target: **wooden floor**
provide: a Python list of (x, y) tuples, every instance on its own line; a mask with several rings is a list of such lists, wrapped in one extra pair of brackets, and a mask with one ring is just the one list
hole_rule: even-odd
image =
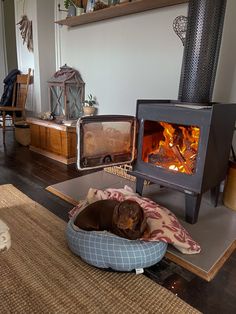
[[(67, 221), (67, 213), (72, 207), (72, 205), (46, 191), (45, 188), (50, 185), (77, 177), (82, 174), (76, 170), (75, 164), (67, 166), (30, 151), (26, 148), (18, 145), (13, 138), (13, 134), (10, 130), (6, 134), (6, 146), (4, 147), (2, 143), (2, 134), (0, 129), (0, 184), (12, 184), (31, 198), (47, 208), (63, 219)], [(184, 270), (180, 267), (165, 260), (158, 264), (145, 270), (145, 274), (163, 286), (167, 288), (187, 302), (204, 313), (230, 314), (236, 313), (236, 254), (234, 252), (214, 279), (209, 283)]]

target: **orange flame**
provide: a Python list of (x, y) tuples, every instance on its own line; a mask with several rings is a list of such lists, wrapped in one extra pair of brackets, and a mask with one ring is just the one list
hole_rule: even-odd
[(196, 160), (199, 142), (200, 135), (200, 131), (199, 127), (193, 126), (174, 125), (169, 123), (163, 122), (157, 123), (162, 126), (161, 132), (159, 127), (159, 131), (154, 130), (152, 134), (146, 135), (144, 131), (143, 152), (143, 161), (154, 164), (157, 166), (163, 167), (171, 170), (189, 174), (193, 174), (195, 170), (196, 166)]

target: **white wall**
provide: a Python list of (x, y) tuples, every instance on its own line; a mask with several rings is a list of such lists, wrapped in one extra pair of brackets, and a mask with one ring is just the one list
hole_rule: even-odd
[[(99, 104), (99, 114), (135, 114), (136, 102), (138, 98), (177, 99), (179, 81), (183, 49), (182, 43), (175, 34), (172, 28), (172, 24), (175, 17), (182, 14), (187, 15), (187, 5), (178, 5), (173, 6), (95, 23), (71, 28), (56, 26), (57, 30), (60, 34), (60, 40), (58, 43), (58, 49), (60, 56), (61, 65), (65, 63), (79, 70), (86, 84), (86, 94), (91, 93), (97, 97)], [(63, 12), (56, 19), (64, 18)], [(63, 7), (63, 1), (60, 1)]]
[[(28, 68), (30, 68), (34, 69), (35, 64), (34, 63), (34, 55), (33, 53), (28, 51), (26, 44), (23, 45), (23, 41), (21, 36), (20, 34), (19, 25), (16, 25), (16, 40), (17, 50), (18, 68), (23, 72), (27, 72)], [(28, 16), (29, 20), (35, 20), (35, 10), (36, 0), (24, 0), (26, 1), (19, 0), (15, 0), (15, 20), (16, 24), (20, 21), (23, 14), (25, 14)], [(33, 32), (34, 30), (34, 24), (33, 26)]]
[(35, 55), (35, 73), (39, 76), (40, 86), (40, 103), (41, 107), (39, 110), (39, 106), (37, 106), (38, 112), (41, 111), (43, 112), (48, 111), (49, 107), (48, 92), (48, 86), (47, 81), (52, 75), (56, 71), (55, 52), (55, 40), (54, 17), (54, 0), (37, 0), (37, 21), (36, 25), (37, 27), (36, 34), (37, 32), (37, 37), (35, 41), (35, 47), (34, 51)]
[[(91, 93), (96, 95), (100, 104), (99, 109), (99, 114), (135, 114), (136, 99), (140, 98), (177, 99), (183, 49), (182, 44), (173, 31), (172, 24), (175, 17), (179, 15), (187, 15), (187, 4), (183, 4), (150, 11), (86, 25), (71, 28), (56, 26), (57, 42), (57, 52), (59, 63), (57, 67), (65, 63), (79, 70), (86, 84), (86, 94)], [(236, 0), (228, 0), (227, 5), (222, 43), (213, 100), (225, 102), (236, 102), (236, 37), (234, 33), (235, 26)], [(64, 18), (64, 13), (57, 13), (56, 19)], [(63, 0), (56, 0), (60, 2), (63, 7)]]
[(19, 25), (16, 25), (17, 53), (18, 59), (18, 67), (23, 72), (27, 72), (28, 68), (31, 68), (34, 72), (34, 84), (31, 86), (32, 92), (28, 99), (26, 108), (31, 111), (39, 112), (43, 111), (47, 111), (49, 107), (48, 102), (48, 98), (47, 81), (55, 71), (55, 39), (54, 32), (55, 34), (54, 25), (54, 0), (15, 0), (15, 13), (16, 23), (20, 21), (22, 15), (26, 14), (29, 20), (32, 20), (33, 30), (33, 42), (34, 52), (29, 52), (27, 48), (23, 43), (19, 29)]
[(7, 70), (8, 74), (11, 70), (18, 68), (16, 50), (15, 29), (15, 23), (14, 4), (14, 0), (8, 0), (3, 2), (4, 17), (5, 33), (5, 38), (7, 38), (6, 42), (6, 46), (7, 66)]
[(224, 26), (221, 46), (220, 55), (217, 74), (216, 78), (214, 94), (214, 100), (222, 102), (236, 102), (236, 43), (235, 28), (236, 24), (235, 20), (236, 12), (236, 0), (227, 0), (227, 4), (225, 16)]
[[(236, 4), (236, 0), (227, 0), (227, 4), (225, 18), (220, 55), (217, 74), (216, 79), (214, 93), (214, 101), (229, 103), (236, 103), (236, 43), (235, 28)], [(234, 150), (236, 153), (236, 131), (234, 132), (233, 143)]]
[[(23, 45), (23, 41), (19, 29), (19, 25), (15, 25), (16, 28), (16, 45), (17, 51), (18, 69), (23, 73), (27, 73), (29, 67), (34, 71), (35, 68), (34, 53), (28, 51), (26, 44)], [(14, 5), (15, 3), (15, 24), (17, 24), (21, 19), (23, 14), (27, 15), (29, 20), (35, 20), (36, 4), (36, 0), (24, 0), (26, 1), (19, 0), (15, 0)], [(35, 84), (34, 86), (30, 86), (29, 93), (27, 100), (26, 109), (31, 111), (35, 111), (36, 105), (35, 99), (37, 99), (37, 88), (34, 88)], [(34, 23), (33, 26), (33, 38), (34, 36)], [(35, 81), (37, 84), (37, 79)]]

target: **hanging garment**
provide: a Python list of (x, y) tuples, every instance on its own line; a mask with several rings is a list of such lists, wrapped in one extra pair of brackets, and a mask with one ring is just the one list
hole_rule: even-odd
[(6, 77), (3, 82), (4, 84), (4, 90), (0, 101), (0, 105), (3, 106), (10, 106), (12, 105), (13, 93), (14, 88), (14, 84), (16, 80), (17, 75), (21, 73), (20, 72), (18, 69), (12, 69)]

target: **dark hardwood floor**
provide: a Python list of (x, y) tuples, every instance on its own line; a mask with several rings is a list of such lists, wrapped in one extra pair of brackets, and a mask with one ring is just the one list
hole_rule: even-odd
[[(77, 177), (82, 174), (77, 171), (75, 164), (68, 166), (38, 154), (32, 152), (27, 148), (15, 143), (12, 130), (6, 133), (6, 143), (5, 148), (2, 143), (2, 132), (0, 129), (0, 184), (12, 184), (17, 188), (34, 200), (41, 204), (61, 218), (67, 221), (68, 217), (68, 211), (74, 206), (46, 191), (45, 188), (50, 185)], [(191, 305), (204, 313), (215, 313), (230, 314), (236, 313), (236, 252), (234, 252), (214, 279), (209, 283), (201, 279), (178, 266), (164, 259), (160, 263), (145, 270), (146, 275), (160, 284), (170, 290)]]

